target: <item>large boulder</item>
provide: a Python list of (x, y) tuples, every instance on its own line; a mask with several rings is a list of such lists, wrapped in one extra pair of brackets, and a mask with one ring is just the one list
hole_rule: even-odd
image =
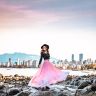
[(5, 86), (4, 85), (0, 85), (0, 90), (4, 89)]
[(91, 86), (91, 90), (94, 91), (96, 91), (96, 84), (92, 84)]
[(78, 88), (78, 89), (82, 89), (86, 87), (87, 86), (91, 85), (91, 82), (85, 81), (79, 85)]
[(76, 92), (75, 96), (96, 96), (96, 91), (95, 93), (96, 89), (96, 85), (90, 85), (88, 86), (87, 86), (82, 89), (78, 89)]
[(20, 89), (16, 88), (10, 88), (7, 92), (8, 95), (11, 96), (15, 95), (20, 92)]
[(22, 91), (16, 95), (14, 96), (29, 96), (29, 94), (31, 93)]

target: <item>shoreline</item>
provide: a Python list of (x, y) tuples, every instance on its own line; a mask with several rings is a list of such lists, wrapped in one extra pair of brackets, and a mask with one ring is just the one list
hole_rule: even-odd
[[(20, 76), (24, 75), (22, 76), (32, 76), (37, 72), (39, 68), (0, 68), (0, 74), (4, 74), (2, 75), (7, 76), (13, 75), (12, 76), (16, 74), (20, 75)], [(75, 70), (63, 70), (61, 71), (65, 71), (69, 72), (69, 75), (76, 76), (90, 75), (96, 75), (96, 70), (77, 70), (79, 71)]]

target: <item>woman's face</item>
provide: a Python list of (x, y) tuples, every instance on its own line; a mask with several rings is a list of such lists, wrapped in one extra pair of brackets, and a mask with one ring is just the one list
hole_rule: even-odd
[(45, 51), (47, 50), (47, 47), (45, 46), (44, 45), (42, 49)]

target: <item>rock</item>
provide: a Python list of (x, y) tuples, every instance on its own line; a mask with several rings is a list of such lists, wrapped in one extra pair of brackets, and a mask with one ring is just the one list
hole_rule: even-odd
[(41, 91), (39, 96), (53, 96), (51, 92), (52, 91)]
[[(39, 88), (30, 87), (29, 88), (28, 83), (30, 79), (29, 78), (24, 76), (20, 76), (17, 74), (13, 75), (15, 76), (6, 76), (1, 80), (0, 87), (0, 96), (96, 96), (96, 76), (88, 75), (90, 76), (82, 76), (78, 77), (78, 76), (75, 77), (69, 76), (69, 78), (68, 78), (64, 81), (54, 84), (47, 86), (49, 87)], [(93, 94), (95, 95), (92, 95)]]
[(8, 95), (4, 93), (0, 93), (0, 96), (8, 96)]
[(17, 88), (10, 88), (7, 92), (8, 95), (13, 95), (11, 96), (15, 95), (21, 91)]
[(93, 81), (93, 83), (96, 83), (96, 77)]
[(90, 86), (86, 86), (83, 90), (82, 88), (81, 94), (85, 94), (83, 95), (89, 94), (92, 90), (91, 89), (91, 85), (88, 85)]
[(75, 81), (81, 80), (83, 78), (79, 77), (77, 77), (76, 76)]
[(14, 77), (19, 77), (19, 75), (17, 74), (15, 74)]
[(8, 87), (11, 88), (15, 86), (16, 85), (10, 84), (8, 84)]
[(47, 86), (44, 87), (40, 88), (42, 87), (36, 88), (35, 89), (43, 91), (49, 91), (50, 88)]
[(80, 81), (75, 81), (74, 85), (77, 86), (80, 84)]
[(29, 96), (29, 92), (22, 92), (24, 91), (21, 92), (14, 96)]
[(4, 89), (5, 86), (4, 85), (0, 85), (0, 90)]
[(78, 86), (80, 83), (80, 81), (83, 79), (80, 77), (75, 77), (74, 80), (73, 78), (71, 82), (70, 80), (70, 85)]
[(25, 81), (22, 81), (21, 85), (24, 86), (26, 86), (27, 85)]
[(72, 80), (72, 76), (68, 75), (65, 81)]
[(4, 77), (2, 76), (4, 75), (0, 74), (0, 79)]
[(62, 95), (67, 96), (74, 96), (73, 92), (72, 92), (68, 90), (64, 90)]
[(54, 90), (55, 92), (55, 90), (59, 92), (59, 91), (64, 89), (66, 87), (63, 85), (58, 85), (54, 84), (56, 85), (52, 85), (48, 86), (50, 87), (50, 90)]
[[(93, 94), (95, 94), (95, 90), (94, 89), (96, 88), (92, 87), (92, 85), (88, 85), (90, 86), (86, 86), (86, 87), (82, 89), (78, 89), (76, 92), (75, 96), (93, 96)], [(93, 90), (91, 89), (93, 88)], [(95, 95), (95, 96), (96, 96), (96, 95)]]
[(69, 96), (67, 95), (62, 92), (63, 93), (59, 93), (58, 96)]
[[(3, 90), (0, 90), (0, 94), (5, 94), (7, 93)], [(1, 96), (2, 95), (0, 95), (0, 96)]]
[(74, 93), (76, 92), (76, 88), (68, 88), (70, 87), (66, 88), (71, 92), (75, 92)]
[(92, 91), (96, 91), (96, 84), (92, 84), (91, 89)]
[(31, 87), (27, 88), (26, 91), (27, 91), (34, 94), (37, 93), (38, 93), (39, 90), (35, 88)]
[(89, 85), (91, 85), (91, 82), (85, 81), (79, 85), (78, 88), (78, 89), (82, 89)]

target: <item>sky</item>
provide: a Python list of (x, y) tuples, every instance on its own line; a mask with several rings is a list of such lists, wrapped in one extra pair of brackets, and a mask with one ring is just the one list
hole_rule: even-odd
[(84, 55), (84, 59), (90, 58), (95, 59), (96, 59), (96, 43), (95, 45), (96, 39), (96, 0), (0, 0), (0, 54), (7, 53), (22, 52), (30, 54), (35, 54), (39, 55), (40, 53), (40, 49), (41, 45), (46, 43), (49, 44), (50, 48), (50, 53), (52, 57), (55, 57), (59, 59), (66, 59), (71, 60), (71, 54), (75, 54), (75, 59), (78, 60), (79, 58), (79, 53), (83, 53)]

